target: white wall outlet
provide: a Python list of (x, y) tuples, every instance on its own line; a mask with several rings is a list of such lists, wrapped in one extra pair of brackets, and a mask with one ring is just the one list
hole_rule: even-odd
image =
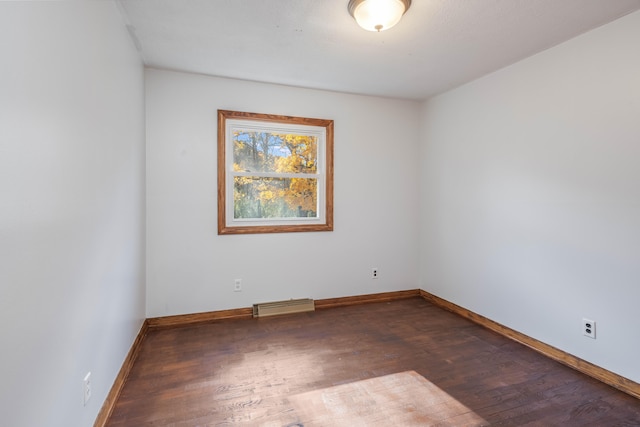
[(87, 403), (91, 397), (92, 390), (91, 379), (91, 372), (90, 373), (89, 371), (83, 379), (83, 405), (87, 406), (86, 405)]
[(596, 338), (596, 325), (595, 321), (586, 318), (582, 318), (582, 332), (584, 336), (594, 339)]
[(235, 279), (234, 284), (234, 292), (241, 292), (242, 290), (242, 280), (240, 279)]
[(377, 268), (373, 268), (372, 270), (372, 274), (371, 278), (373, 279), (377, 279), (379, 276), (379, 272)]

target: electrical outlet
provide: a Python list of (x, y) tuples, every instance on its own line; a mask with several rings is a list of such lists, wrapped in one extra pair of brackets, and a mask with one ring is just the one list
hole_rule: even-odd
[(584, 336), (594, 339), (596, 338), (596, 325), (595, 321), (586, 318), (582, 318), (582, 332)]
[(379, 277), (379, 273), (377, 268), (373, 268), (372, 270), (372, 274), (371, 278), (373, 279), (377, 279)]
[(240, 279), (235, 279), (234, 284), (234, 292), (241, 292), (242, 290), (242, 280)]
[(91, 381), (91, 372), (88, 372), (84, 378), (83, 381), (83, 405), (87, 406), (86, 405), (87, 403), (91, 397), (92, 390)]

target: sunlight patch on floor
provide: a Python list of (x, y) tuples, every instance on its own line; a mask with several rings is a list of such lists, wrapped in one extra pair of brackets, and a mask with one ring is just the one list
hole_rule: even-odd
[(296, 425), (307, 427), (316, 426), (387, 426), (391, 425), (412, 426), (427, 426), (436, 424), (440, 426), (476, 426), (489, 425), (486, 421), (460, 402), (414, 371), (408, 371), (303, 393), (288, 397), (298, 419)]

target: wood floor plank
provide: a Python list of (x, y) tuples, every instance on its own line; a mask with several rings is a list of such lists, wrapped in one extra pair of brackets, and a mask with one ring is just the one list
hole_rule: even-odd
[[(254, 319), (221, 320), (203, 324), (150, 330), (140, 346), (139, 353), (107, 423), (109, 427), (136, 426), (287, 426), (340, 425), (348, 420), (348, 425), (389, 425), (389, 416), (405, 417), (397, 425), (471, 426), (480, 425), (515, 426), (528, 425), (551, 426), (640, 426), (640, 401), (467, 320), (418, 297), (385, 302), (323, 309), (313, 312)], [(402, 396), (403, 384), (388, 379), (403, 378), (412, 371), (423, 383), (418, 402)], [(336, 400), (333, 407), (322, 402), (329, 397)], [(420, 424), (406, 424), (420, 418)], [(399, 406), (406, 414), (394, 410)]]

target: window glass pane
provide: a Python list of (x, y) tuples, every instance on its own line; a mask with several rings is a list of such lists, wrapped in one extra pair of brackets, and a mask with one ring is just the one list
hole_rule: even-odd
[(277, 133), (235, 130), (233, 134), (233, 166), (235, 171), (242, 172), (296, 173), (316, 173), (317, 167), (317, 136), (290, 134), (281, 134)]
[(288, 218), (317, 218), (318, 213), (317, 198), (317, 179), (309, 178), (274, 178), (235, 176), (234, 181), (234, 219)]

